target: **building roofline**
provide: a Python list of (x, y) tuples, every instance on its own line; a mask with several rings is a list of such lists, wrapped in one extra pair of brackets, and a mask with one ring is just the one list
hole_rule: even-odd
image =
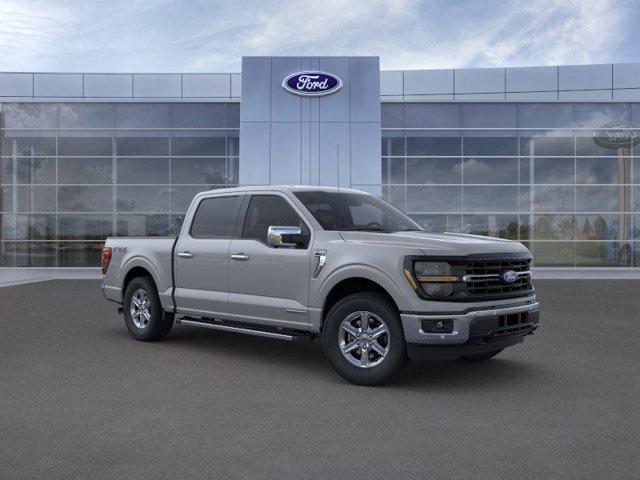
[[(215, 71), (198, 72), (182, 71), (123, 71), (119, 72), (109, 71), (70, 71), (64, 70), (60, 71), (38, 70), (0, 70), (0, 75), (5, 74), (51, 75), (241, 75), (242, 71), (229, 71), (225, 72)], [(521, 69), (534, 68), (577, 67), (603, 66), (608, 65), (623, 66), (640, 65), (640, 62), (606, 62), (603, 63), (561, 64), (539, 65), (490, 66), (476, 66), (429, 68), (380, 69), (381, 72), (411, 72), (434, 71), (469, 70)], [(287, 56), (249, 56), (249, 58), (287, 58)], [(323, 56), (322, 58), (345, 58), (345, 56)], [(365, 56), (362, 58), (371, 58), (371, 56)]]
[[(382, 102), (551, 102), (640, 102), (640, 62), (598, 64), (436, 69), (380, 70), (380, 97)], [(0, 101), (11, 102), (213, 102), (240, 101), (242, 86), (242, 74), (218, 72), (174, 73), (146, 72), (137, 73), (99, 72), (0, 72)]]

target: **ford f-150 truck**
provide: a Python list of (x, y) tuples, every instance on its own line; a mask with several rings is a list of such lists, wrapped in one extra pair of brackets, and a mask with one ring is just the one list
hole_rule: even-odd
[(129, 332), (136, 340), (147, 341), (163, 339), (175, 323), (292, 341), (310, 341), (320, 335), (328, 360), (339, 375), (356, 384), (373, 385), (388, 381), (408, 359), (432, 359), (459, 358), (470, 361), (486, 360), (519, 343), (539, 326), (539, 309), (530, 275), (531, 254), (521, 243), (474, 235), (429, 233), (407, 215), (376, 196), (355, 190), (298, 186), (290, 187), (269, 186), (220, 189), (195, 195), (176, 238), (108, 238), (102, 253), (103, 295), (119, 305)]

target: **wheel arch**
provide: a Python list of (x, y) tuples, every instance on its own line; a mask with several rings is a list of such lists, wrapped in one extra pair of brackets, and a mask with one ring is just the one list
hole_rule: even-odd
[(321, 312), (321, 326), (323, 326), (327, 316), (333, 306), (341, 299), (352, 294), (366, 292), (375, 292), (380, 294), (386, 298), (395, 309), (399, 312), (400, 310), (392, 294), (380, 283), (365, 276), (351, 276), (340, 280), (333, 285), (327, 293), (324, 300)]
[(154, 275), (150, 269), (145, 266), (138, 264), (134, 265), (131, 265), (124, 275), (122, 283), (122, 293), (123, 297), (129, 283), (135, 278), (145, 276), (151, 278), (152, 282), (158, 291), (158, 283)]

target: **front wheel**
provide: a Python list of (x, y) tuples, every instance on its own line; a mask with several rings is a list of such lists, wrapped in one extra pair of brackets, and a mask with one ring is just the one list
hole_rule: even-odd
[(347, 296), (334, 305), (327, 316), (323, 331), (323, 343), (326, 356), (337, 373), (350, 382), (361, 385), (376, 385), (386, 382), (406, 364), (406, 345), (399, 315), (396, 309), (384, 296), (374, 292), (365, 292)]
[(168, 334), (173, 324), (174, 314), (164, 312), (160, 302), (157, 290), (153, 281), (150, 277), (137, 277), (130, 282), (125, 290), (123, 310), (126, 327), (134, 339), (141, 341), (152, 341), (159, 340)]

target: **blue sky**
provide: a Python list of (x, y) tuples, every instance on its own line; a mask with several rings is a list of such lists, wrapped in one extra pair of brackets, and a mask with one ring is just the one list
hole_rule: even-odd
[(241, 55), (379, 55), (382, 69), (476, 67), (600, 63), (640, 61), (640, 2), (633, 0), (552, 1), (548, 0), (506, 1), (321, 0), (253, 1), (177, 1), (161, 0), (92, 2), (88, 1), (56, 1), (0, 0), (0, 71), (163, 72), (239, 72)]

